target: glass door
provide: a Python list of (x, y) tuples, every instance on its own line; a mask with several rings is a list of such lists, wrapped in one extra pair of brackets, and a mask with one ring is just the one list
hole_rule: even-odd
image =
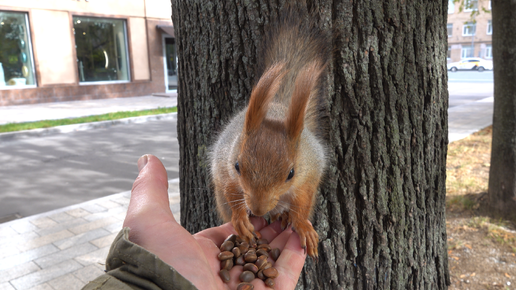
[(164, 37), (164, 50), (165, 56), (164, 54), (165, 62), (165, 82), (166, 88), (168, 92), (177, 90), (177, 58), (175, 42), (175, 38), (168, 37)]

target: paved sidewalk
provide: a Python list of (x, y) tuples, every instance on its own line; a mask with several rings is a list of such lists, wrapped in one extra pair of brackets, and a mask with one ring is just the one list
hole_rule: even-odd
[(492, 125), (493, 117), (493, 113), (494, 97), (489, 97), (477, 101), (454, 107), (448, 109), (448, 119), (449, 141), (450, 143), (464, 138), (482, 129)]
[(44, 120), (72, 118), (103, 114), (122, 111), (134, 111), (151, 109), (155, 109), (161, 107), (172, 107), (177, 105), (177, 94), (172, 93), (167, 95), (159, 96), (129, 97), (125, 98), (103, 99), (49, 103), (36, 104), (32, 105), (0, 106), (0, 125), (10, 123), (30, 122)]
[[(80, 289), (87, 283), (103, 273), (105, 260), (111, 243), (122, 227), (130, 197), (129, 191), (102, 198), (9, 222), (0, 224), (0, 290), (49, 290), (56, 289), (69, 290)], [(169, 180), (169, 199), (172, 212), (178, 221), (180, 212), (179, 199), (179, 179)]]
[[(80, 289), (86, 283), (103, 273), (105, 259), (112, 241), (122, 226), (131, 192), (124, 192), (72, 206), (5, 223), (0, 224), (0, 290), (28, 289), (35, 290), (67, 290)], [(114, 111), (140, 110), (158, 107), (176, 106), (176, 98), (149, 97), (44, 104), (8, 107), (0, 107), (0, 122), (18, 122), (45, 119), (101, 114)], [(493, 98), (491, 97), (449, 109), (449, 141), (453, 142), (490, 125), (492, 121)], [(179, 221), (179, 180), (170, 180), (169, 185), (169, 198), (172, 211)], [(27, 132), (19, 132), (17, 137), (32, 136)], [(61, 128), (46, 133), (66, 132)]]

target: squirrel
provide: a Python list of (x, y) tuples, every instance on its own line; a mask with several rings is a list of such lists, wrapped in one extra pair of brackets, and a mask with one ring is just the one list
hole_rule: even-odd
[(255, 235), (249, 216), (269, 216), (271, 223), (280, 219), (283, 230), (289, 225), (299, 234), (302, 247), (309, 256), (317, 258), (319, 237), (309, 220), (313, 212), (318, 187), (321, 182), (327, 163), (327, 150), (324, 138), (322, 101), (325, 97), (325, 76), (331, 49), (331, 42), (328, 35), (303, 16), (300, 9), (289, 7), (281, 12), (277, 20), (272, 22), (263, 42), (262, 52), (256, 75), (260, 76), (252, 90), (248, 106), (233, 117), (218, 137), (210, 152), (211, 172), (218, 211), (225, 222), (231, 221), (237, 233), (248, 240), (254, 239)]

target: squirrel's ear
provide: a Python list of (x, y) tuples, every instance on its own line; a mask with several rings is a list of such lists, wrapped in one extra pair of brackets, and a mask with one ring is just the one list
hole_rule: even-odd
[(316, 85), (319, 77), (326, 66), (317, 61), (313, 61), (305, 66), (299, 73), (296, 79), (293, 93), (285, 122), (285, 125), (287, 130), (287, 134), (291, 140), (297, 140), (303, 129), (306, 110), (312, 91)]
[(245, 134), (249, 134), (259, 128), (267, 112), (268, 105), (278, 90), (280, 83), (286, 72), (284, 69), (285, 63), (276, 63), (271, 66), (265, 71), (252, 91), (248, 107), (245, 118), (244, 129)]

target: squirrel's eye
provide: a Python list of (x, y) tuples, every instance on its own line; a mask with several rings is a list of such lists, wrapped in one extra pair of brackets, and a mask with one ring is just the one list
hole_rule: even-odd
[(293, 178), (294, 174), (294, 169), (293, 167), (289, 173), (288, 178), (287, 176), (287, 181)]
[(238, 174), (240, 174), (240, 170), (238, 160), (235, 165), (235, 168)]

